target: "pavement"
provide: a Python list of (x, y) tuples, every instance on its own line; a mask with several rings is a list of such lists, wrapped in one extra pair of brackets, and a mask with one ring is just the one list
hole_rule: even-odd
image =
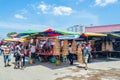
[[(120, 59), (115, 58), (99, 59), (95, 59), (91, 61), (93, 62), (88, 64), (89, 69), (87, 70), (84, 69), (84, 64), (82, 64), (77, 62), (76, 61), (72, 67), (71, 65), (70, 67), (69, 62), (65, 63), (63, 63), (59, 66), (57, 66), (53, 63), (47, 62), (42, 62), (36, 61), (36, 63), (31, 65), (28, 62), (28, 60), (26, 60), (26, 68), (25, 66), (24, 70), (16, 69), (12, 68), (14, 67), (14, 59), (11, 55), (12, 60), (11, 61), (11, 66), (9, 67), (4, 67), (3, 58), (2, 54), (0, 57), (0, 80), (120, 80)], [(104, 72), (104, 76), (103, 74)]]

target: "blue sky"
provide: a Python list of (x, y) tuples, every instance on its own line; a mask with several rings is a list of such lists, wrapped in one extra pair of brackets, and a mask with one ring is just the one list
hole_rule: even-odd
[(118, 0), (0, 0), (0, 37), (5, 37), (6, 33), (15, 31), (16, 32), (21, 32), (29, 29), (38, 30), (43, 30), (49, 28), (53, 28), (57, 29), (66, 30), (67, 27), (72, 26), (77, 24), (81, 24), (89, 26), (90, 24), (97, 25), (103, 25), (116, 24), (120, 24), (120, 1)]

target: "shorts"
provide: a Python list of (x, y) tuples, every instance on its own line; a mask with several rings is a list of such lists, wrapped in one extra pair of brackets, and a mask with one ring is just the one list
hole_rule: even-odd
[(6, 61), (10, 61), (11, 60), (10, 55), (4, 55), (4, 61), (6, 64)]
[(83, 56), (84, 63), (88, 63), (88, 54), (87, 56)]
[(16, 57), (15, 55), (15, 59), (16, 63), (17, 61), (21, 61), (22, 59), (22, 57), (18, 55)]

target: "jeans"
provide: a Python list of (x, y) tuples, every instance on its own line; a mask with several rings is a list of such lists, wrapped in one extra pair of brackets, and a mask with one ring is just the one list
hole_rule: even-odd
[(70, 58), (69, 57), (70, 65), (73, 65), (73, 60), (74, 59)]
[(91, 58), (89, 53), (88, 59), (88, 63), (90, 63), (91, 62)]
[(25, 55), (22, 57), (23, 61), (23, 66), (25, 66)]
[(74, 58), (72, 57), (74, 57), (73, 53), (69, 53), (68, 57), (70, 62), (70, 65), (73, 65)]
[(5, 64), (7, 60), (9, 62), (11, 60), (10, 55), (4, 55), (4, 62)]

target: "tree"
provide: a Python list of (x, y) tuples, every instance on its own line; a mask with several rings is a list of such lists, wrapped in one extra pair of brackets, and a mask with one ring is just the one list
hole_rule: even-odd
[(16, 34), (18, 33), (14, 32), (9, 32), (8, 34), (7, 32), (7, 37), (10, 38), (11, 38), (11, 35)]

